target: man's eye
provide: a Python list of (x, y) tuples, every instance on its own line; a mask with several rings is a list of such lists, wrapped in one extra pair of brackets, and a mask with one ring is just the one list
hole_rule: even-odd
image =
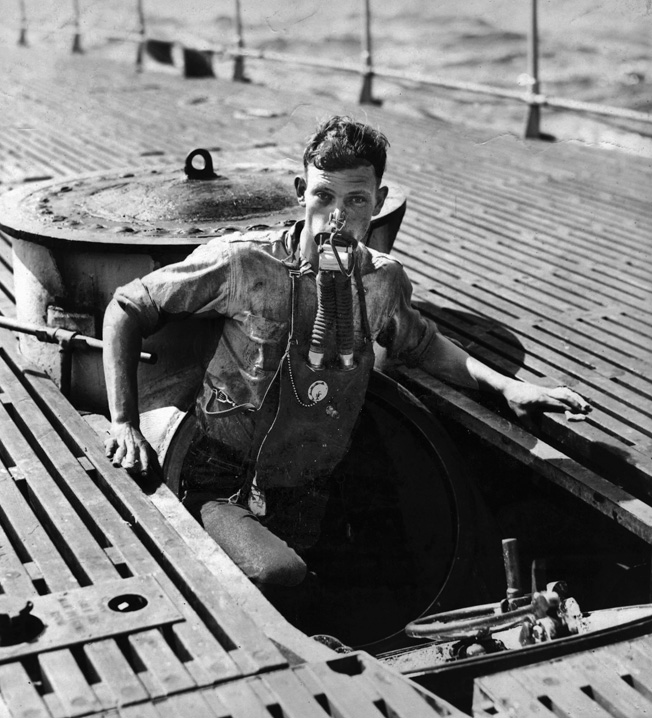
[(363, 197), (355, 197), (350, 200), (352, 204), (359, 205), (363, 205), (367, 203), (367, 198)]
[(322, 192), (318, 192), (316, 195), (319, 200), (324, 203), (329, 203), (331, 200), (331, 196), (327, 193)]

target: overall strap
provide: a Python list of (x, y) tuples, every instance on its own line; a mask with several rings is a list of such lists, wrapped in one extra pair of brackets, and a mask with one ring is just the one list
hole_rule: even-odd
[(298, 269), (290, 269), (288, 270), (291, 282), (291, 305), (290, 328), (288, 342), (288, 350), (291, 343), (296, 342), (294, 335), (295, 333), (295, 320), (298, 315), (298, 302), (297, 279), (300, 277), (301, 273)]
[(357, 262), (355, 263), (354, 274), (358, 296), (360, 308), (362, 328), (365, 337), (368, 342), (371, 342), (371, 332), (367, 312), (365, 291), (359, 266)]

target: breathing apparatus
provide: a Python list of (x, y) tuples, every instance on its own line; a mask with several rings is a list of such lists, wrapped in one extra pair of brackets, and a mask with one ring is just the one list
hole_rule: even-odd
[(346, 213), (337, 209), (329, 215), (330, 231), (318, 233), (315, 238), (318, 248), (317, 298), (318, 306), (312, 333), (308, 358), (308, 365), (315, 370), (323, 369), (328, 335), (334, 325), (337, 351), (339, 357), (340, 369), (347, 371), (355, 368), (353, 356), (354, 337), (352, 288), (350, 279), (355, 269), (355, 248), (358, 242), (353, 238), (342, 233), (346, 223)]

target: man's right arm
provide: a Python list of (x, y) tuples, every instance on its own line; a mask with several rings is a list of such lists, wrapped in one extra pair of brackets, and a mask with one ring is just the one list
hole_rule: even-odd
[(131, 473), (145, 476), (155, 463), (155, 455), (152, 449), (140, 431), (139, 424), (137, 371), (142, 342), (141, 330), (137, 320), (126, 312), (114, 298), (109, 304), (105, 314), (103, 332), (104, 349), (103, 354), (104, 368), (111, 422), (110, 437), (105, 441), (106, 456), (111, 459), (114, 466), (121, 466)]

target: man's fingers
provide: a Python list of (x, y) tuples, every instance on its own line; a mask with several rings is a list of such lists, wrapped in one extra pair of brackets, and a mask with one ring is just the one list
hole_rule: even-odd
[(571, 412), (585, 414), (589, 413), (592, 409), (591, 405), (580, 395), (567, 387), (557, 387), (549, 392), (550, 396), (558, 400), (562, 406), (562, 410), (570, 410)]
[(133, 441), (126, 441), (126, 450), (125, 455), (122, 461), (122, 467), (128, 470), (134, 468), (135, 464), (138, 463), (138, 455), (136, 446)]
[(122, 466), (122, 461), (126, 454), (126, 450), (123, 444), (118, 443), (112, 456), (111, 459), (113, 466), (118, 467)]
[(150, 467), (149, 450), (148, 444), (143, 443), (138, 444), (138, 458), (140, 466), (140, 472), (143, 476), (147, 475)]
[(105, 449), (107, 457), (112, 461), (113, 466), (122, 468), (129, 472), (132, 476), (144, 478), (159, 475), (157, 456), (138, 428), (126, 423), (122, 424), (118, 423), (112, 426), (111, 435), (105, 440)]
[(118, 447), (118, 443), (115, 438), (110, 436), (106, 439), (104, 443), (105, 450), (105, 454), (110, 460)]

